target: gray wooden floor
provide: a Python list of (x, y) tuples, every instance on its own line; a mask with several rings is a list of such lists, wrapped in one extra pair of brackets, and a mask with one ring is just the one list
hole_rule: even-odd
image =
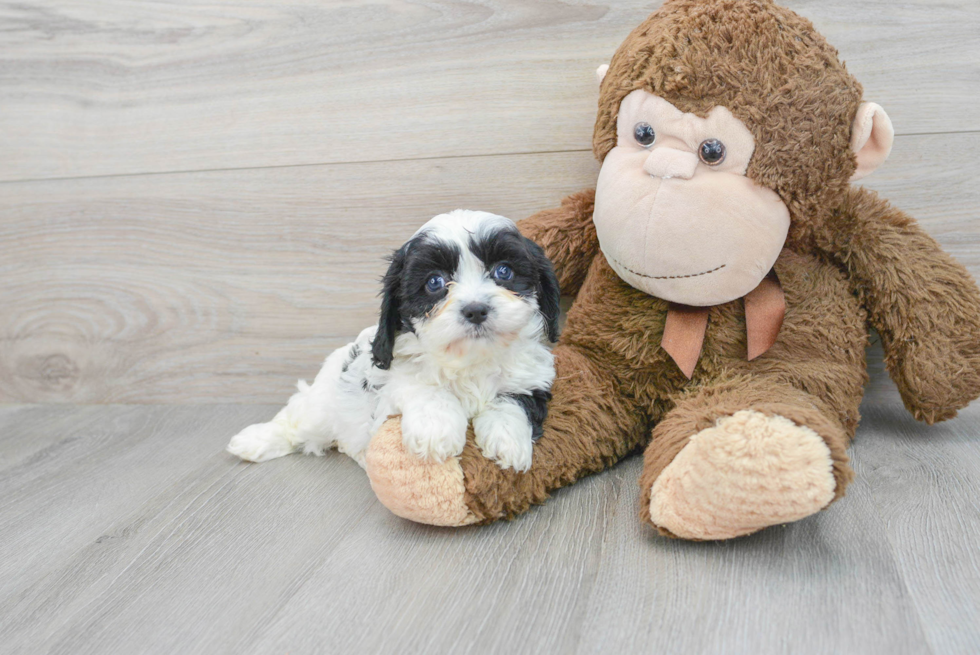
[[(589, 150), (596, 95), (593, 71), (658, 2), (570, 0), (292, 0), (24, 1), (0, 3), (0, 653), (625, 652), (680, 653), (980, 653), (980, 404), (936, 428), (916, 424), (905, 412), (874, 348), (864, 419), (851, 453), (858, 476), (847, 497), (816, 517), (725, 544), (694, 544), (658, 538), (637, 521), (637, 458), (557, 494), (550, 503), (513, 522), (457, 531), (402, 522), (377, 504), (362, 471), (344, 456), (294, 457), (248, 466), (222, 452), (229, 437), (246, 424), (269, 418), (300, 377), (311, 378), (323, 356), (374, 320), (383, 258), (429, 216), (459, 206), (523, 217), (595, 182), (597, 168)], [(897, 128), (893, 158), (865, 183), (917, 217), (947, 250), (980, 276), (980, 3), (975, 0), (784, 0), (823, 31)]]
[(894, 390), (877, 369), (853, 455), (858, 476), (844, 499), (816, 517), (728, 543), (700, 544), (659, 539), (637, 521), (639, 457), (557, 494), (550, 503), (513, 522), (459, 530), (419, 526), (392, 516), (375, 500), (361, 468), (343, 456), (292, 456), (261, 465), (242, 464), (221, 451), (231, 431), (273, 414), (276, 406), (11, 405), (0, 410), (0, 651), (15, 653), (520, 652), (815, 653), (975, 653), (980, 647), (980, 406), (949, 423), (925, 431), (904, 412)]

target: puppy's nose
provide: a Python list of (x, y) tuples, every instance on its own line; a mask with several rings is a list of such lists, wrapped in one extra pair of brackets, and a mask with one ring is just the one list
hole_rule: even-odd
[(646, 172), (652, 176), (667, 179), (671, 178), (690, 179), (695, 174), (699, 160), (696, 154), (668, 147), (660, 147), (652, 150), (646, 160), (643, 167)]
[(487, 318), (490, 309), (488, 305), (483, 303), (475, 302), (463, 307), (461, 311), (466, 320), (476, 325), (482, 324)]

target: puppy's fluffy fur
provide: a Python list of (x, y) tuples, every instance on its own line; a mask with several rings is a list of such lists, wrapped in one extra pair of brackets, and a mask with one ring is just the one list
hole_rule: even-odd
[(373, 434), (389, 416), (401, 414), (404, 443), (412, 453), (440, 461), (462, 453), (468, 421), (472, 419), (477, 445), (502, 467), (523, 471), (531, 466), (533, 440), (540, 436), (555, 370), (549, 345), (558, 339), (559, 291), (551, 263), (537, 245), (521, 236), (510, 219), (482, 212), (459, 210), (430, 219), (393, 257), (384, 279), (380, 323), (364, 330), (353, 343), (331, 353), (311, 386), (300, 380), (299, 390), (271, 422), (249, 426), (232, 439), (227, 450), (248, 461), (263, 461), (298, 451), (319, 454), (334, 446), (364, 465), (364, 452)]

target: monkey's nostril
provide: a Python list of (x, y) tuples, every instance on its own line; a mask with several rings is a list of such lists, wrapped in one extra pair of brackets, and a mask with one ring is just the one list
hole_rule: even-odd
[(482, 303), (470, 303), (462, 308), (461, 312), (467, 321), (477, 325), (481, 324), (487, 319), (489, 312), (489, 305)]

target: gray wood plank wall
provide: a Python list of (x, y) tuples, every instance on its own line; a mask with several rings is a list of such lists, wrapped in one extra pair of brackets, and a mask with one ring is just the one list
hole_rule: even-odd
[[(258, 6), (243, 2), (135, 4), (118, 0), (81, 4), (61, 0), (48, 3), (0, 3), (0, 130), (0, 402), (149, 403), (280, 402), (300, 377), (312, 377), (322, 357), (374, 320), (383, 258), (429, 216), (457, 207), (481, 208), (520, 218), (594, 182), (597, 168), (589, 150), (597, 90), (593, 71), (656, 3), (630, 1), (607, 4), (541, 1), (323, 3), (311, 0)], [(980, 103), (976, 102), (980, 76), (980, 4), (972, 0), (889, 2), (795, 0), (786, 4), (815, 21), (866, 87), (866, 96), (887, 108), (899, 132), (892, 160), (867, 182), (913, 214), (976, 274), (980, 272), (980, 187)]]

